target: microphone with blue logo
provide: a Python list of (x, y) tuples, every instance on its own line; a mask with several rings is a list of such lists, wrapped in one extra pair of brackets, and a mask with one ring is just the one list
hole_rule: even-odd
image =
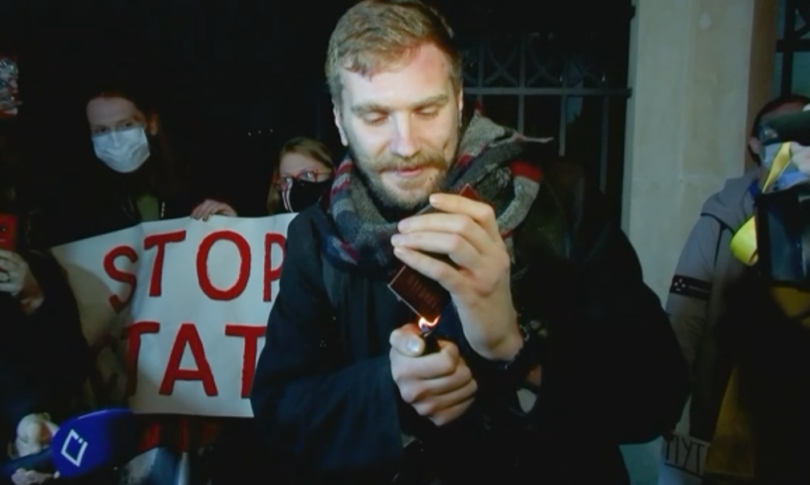
[(54, 435), (49, 446), (38, 453), (10, 460), (0, 464), (0, 473), (9, 479), (18, 469), (37, 471), (43, 473), (58, 473), (60, 479), (68, 479), (85, 476), (99, 470), (124, 464), (136, 456), (139, 437), (139, 426), (134, 414), (129, 409), (117, 408), (101, 410), (72, 418), (62, 423)]

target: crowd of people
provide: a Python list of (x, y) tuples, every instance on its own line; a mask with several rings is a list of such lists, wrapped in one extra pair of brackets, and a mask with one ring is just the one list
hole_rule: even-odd
[[(600, 192), (583, 181), (581, 170), (559, 169), (561, 161), (512, 128), (499, 125), (465, 102), (461, 60), (452, 29), (440, 12), (419, 0), (364, 0), (351, 7), (338, 22), (328, 43), (325, 70), (344, 156), (336, 159), (321, 141), (303, 136), (288, 140), (278, 154), (267, 154), (273, 173), (267, 192), (267, 216), (292, 213), (280, 286), (270, 313), (250, 397), (254, 418), (220, 418), (174, 414), (145, 416), (140, 422), (150, 444), (147, 471), (121, 463), (82, 478), (82, 483), (180, 485), (250, 483), (454, 485), (485, 481), (500, 483), (631, 483), (618, 445), (645, 442), (672, 433), (691, 394), (689, 434), (712, 443), (720, 434), (735, 368), (745, 391), (738, 399), (752, 415), (752, 454), (736, 458), (752, 465), (733, 470), (716, 468), (705, 483), (769, 483), (808, 483), (810, 474), (803, 465), (805, 420), (808, 330), (788, 313), (755, 266), (736, 260), (730, 245), (735, 233), (753, 216), (756, 197), (767, 191), (776, 151), (759, 143), (760, 125), (773, 117), (802, 111), (810, 99), (792, 95), (769, 102), (754, 121), (748, 146), (758, 165), (708, 200), (678, 262), (666, 309), (645, 282), (634, 248), (614, 218), (604, 210)], [(71, 285), (49, 248), (149, 222), (179, 218), (240, 217), (232, 205), (193, 188), (173, 154), (156, 103), (138, 84), (116, 83), (89, 90), (84, 103), (88, 135), (102, 177), (100, 203), (77, 215), (71, 206), (43, 212), (19, 187), (25, 156), (15, 149), (15, 119), (22, 109), (13, 59), (4, 58), (0, 63), (0, 303), (4, 336), (0, 341), (0, 437), (8, 446), (8, 460), (41, 452), (65, 419), (90, 410), (81, 390), (95, 367)], [(413, 285), (447, 296), (435, 324), (436, 348), (429, 349), (418, 297), (388, 288), (405, 267)], [(61, 480), (49, 472), (19, 468), (8, 480), (18, 485)], [(174, 445), (203, 429), (215, 429), (193, 454)], [(794, 145), (792, 163), (810, 174), (810, 150)]]

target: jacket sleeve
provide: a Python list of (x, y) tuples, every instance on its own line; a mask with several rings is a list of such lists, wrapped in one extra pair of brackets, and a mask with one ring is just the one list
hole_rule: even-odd
[[(672, 328), (657, 296), (644, 282), (641, 266), (634, 248), (611, 214), (603, 194), (592, 184), (585, 184), (585, 189), (568, 198), (576, 202), (571, 209), (576, 216), (569, 243), (568, 257), (562, 260), (541, 258), (529, 267), (531, 284), (518, 290), (546, 322), (546, 354), (542, 369), (542, 381), (537, 401), (530, 414), (540, 427), (565, 439), (587, 436), (602, 443), (637, 443), (650, 441), (673, 429), (679, 419), (689, 391), (688, 368)], [(558, 200), (565, 203), (565, 188), (551, 180), (550, 184)]]
[(39, 308), (18, 323), (24, 327), (15, 332), (20, 345), (31, 347), (21, 351), (19, 355), (28, 358), (18, 359), (14, 368), (4, 370), (3, 387), (9, 391), (2, 401), (7, 421), (16, 422), (27, 414), (38, 412), (49, 412), (57, 419), (67, 417), (70, 411), (70, 403), (79, 393), (90, 368), (89, 350), (81, 328), (81, 323), (77, 304), (62, 269), (50, 255), (37, 252), (29, 252), (24, 256), (44, 295), (44, 300)]
[(694, 226), (682, 250), (672, 281), (666, 305), (667, 312), (679, 343), (690, 369), (694, 370), (700, 343), (707, 328), (709, 316), (708, 311), (711, 293), (714, 282), (714, 265), (720, 241), (720, 225), (715, 219), (703, 215)]
[(571, 275), (555, 282), (548, 297), (556, 300), (548, 324), (548, 351), (538, 405), (535, 411), (551, 426), (566, 435), (592, 436), (601, 441), (620, 443), (637, 443), (649, 441), (672, 429), (679, 419), (688, 394), (688, 369), (666, 315), (656, 295), (643, 281), (642, 272), (636, 253), (626, 236), (616, 224), (604, 224), (588, 250), (577, 258)]
[(0, 411), (1, 415), (0, 424), (0, 441), (15, 435), (17, 425), (22, 418), (28, 414), (46, 411), (40, 398), (39, 391), (40, 387), (37, 383), (35, 374), (26, 366), (17, 364), (0, 369)]
[(305, 211), (293, 220), (288, 230), (287, 249), (279, 290), (268, 321), (265, 344), (258, 361), (251, 398), (254, 414), (272, 447), (292, 451), (297, 457), (306, 459), (309, 466), (324, 471), (365, 467), (390, 462), (398, 458), (402, 451), (396, 389), (391, 377), (389, 360), (387, 355), (349, 363), (342, 360), (337, 322), (332, 319), (331, 307), (324, 288), (320, 251)]
[(42, 382), (48, 382), (49, 392), (44, 393), (50, 406), (66, 404), (73, 397), (77, 396), (91, 368), (91, 358), (87, 342), (82, 331), (81, 320), (78, 306), (63, 269), (50, 254), (39, 252), (30, 252), (28, 259), (29, 265), (44, 293), (44, 303), (28, 317), (31, 330), (47, 337), (46, 345), (49, 358), (41, 360), (44, 365), (36, 370), (42, 375)]

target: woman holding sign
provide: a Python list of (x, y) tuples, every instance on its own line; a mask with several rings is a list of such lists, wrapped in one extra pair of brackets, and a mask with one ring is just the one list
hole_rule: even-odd
[[(204, 221), (216, 214), (237, 217), (236, 211), (230, 205), (208, 198), (196, 197), (189, 191), (167, 146), (167, 142), (153, 98), (132, 87), (111, 86), (94, 92), (86, 104), (86, 113), (93, 149), (102, 171), (106, 198), (97, 210), (91, 209), (83, 216), (91, 224), (78, 232), (68, 229), (63, 241), (71, 241), (114, 231), (144, 222), (191, 216)], [(251, 451), (249, 422), (245, 420), (227, 420), (185, 415), (144, 415), (140, 421), (139, 455), (118, 471), (114, 481), (134, 485), (188, 485), (229, 483), (233, 468), (247, 470)], [(93, 390), (102, 401), (107, 399), (102, 385)]]

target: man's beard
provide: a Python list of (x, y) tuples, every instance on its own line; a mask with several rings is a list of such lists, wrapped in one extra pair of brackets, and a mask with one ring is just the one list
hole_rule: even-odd
[[(443, 188), (447, 173), (449, 164), (446, 160), (443, 153), (435, 151), (423, 151), (411, 158), (405, 158), (389, 154), (380, 159), (372, 160), (361, 158), (349, 145), (349, 150), (362, 179), (366, 184), (376, 202), (382, 204), (382, 208), (398, 211), (413, 212), (425, 205), (430, 194), (438, 192)], [(433, 176), (426, 183), (423, 178), (414, 182), (420, 184), (414, 187), (412, 193), (415, 197), (403, 197), (401, 193), (394, 192), (383, 183), (382, 174), (390, 171), (416, 169), (433, 170)], [(408, 186), (402, 187), (402, 192), (408, 193)], [(420, 196), (415, 196), (417, 191), (424, 194)]]

